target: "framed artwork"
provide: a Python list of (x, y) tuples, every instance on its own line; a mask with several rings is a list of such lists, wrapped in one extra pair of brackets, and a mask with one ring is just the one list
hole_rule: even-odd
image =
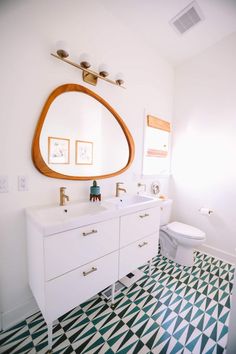
[(69, 164), (70, 156), (70, 139), (61, 138), (57, 137), (48, 137), (48, 163), (51, 164)]
[(84, 141), (76, 140), (76, 164), (85, 165), (92, 165), (93, 163), (93, 142)]

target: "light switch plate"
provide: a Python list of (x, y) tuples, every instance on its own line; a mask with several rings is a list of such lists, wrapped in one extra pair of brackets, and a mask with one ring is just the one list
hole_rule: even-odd
[(18, 191), (28, 191), (28, 177), (23, 175), (19, 176), (18, 177)]
[(0, 178), (0, 193), (8, 193), (9, 191), (8, 180), (8, 176), (4, 175), (1, 175)]

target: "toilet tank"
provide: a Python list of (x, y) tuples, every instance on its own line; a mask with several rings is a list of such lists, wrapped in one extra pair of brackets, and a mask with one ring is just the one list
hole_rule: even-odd
[(166, 225), (170, 222), (170, 218), (171, 214), (173, 200), (169, 199), (161, 201), (161, 205), (160, 206), (161, 210), (160, 217), (160, 226)]

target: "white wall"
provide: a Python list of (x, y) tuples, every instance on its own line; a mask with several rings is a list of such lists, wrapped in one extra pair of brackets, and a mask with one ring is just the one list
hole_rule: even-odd
[[(206, 245), (202, 249), (234, 263), (236, 252), (236, 239), (235, 235), (236, 225), (235, 209), (236, 191), (236, 166), (235, 162), (236, 146), (235, 132), (236, 131), (236, 32), (186, 63), (176, 70), (174, 117), (174, 131), (172, 163), (173, 178), (172, 183), (172, 193), (174, 200), (174, 218), (200, 228), (205, 231), (207, 236)], [(205, 206), (214, 210), (213, 216), (208, 217), (200, 215), (198, 209)]]
[[(96, 69), (101, 62), (109, 63), (111, 73), (124, 72), (127, 89), (123, 90), (101, 81), (92, 89), (110, 103), (123, 118), (134, 137), (136, 148), (135, 161), (127, 172), (116, 178), (99, 181), (103, 196), (114, 194), (115, 182), (119, 180), (125, 182), (128, 192), (136, 191), (136, 184), (140, 181), (144, 111), (170, 120), (172, 107), (173, 72), (169, 65), (137, 38), (136, 38), (120, 23), (118, 18), (111, 15), (95, 0), (42, 0), (38, 1), (28, 0), (5, 0), (0, 2), (1, 83), (0, 88), (0, 100), (1, 118), (0, 140), (1, 152), (0, 157), (1, 175), (7, 175), (9, 179), (9, 193), (0, 195), (1, 224), (0, 271), (1, 280), (0, 301), (4, 327), (8, 326), (34, 310), (34, 305), (27, 281), (26, 244), (24, 208), (34, 205), (58, 203), (59, 187), (65, 185), (72, 201), (88, 198), (90, 181), (63, 181), (44, 177), (34, 167), (31, 160), (31, 144), (35, 127), (45, 101), (51, 91), (63, 83), (76, 83), (89, 86), (81, 81), (81, 72), (77, 69), (58, 61), (50, 55), (55, 42), (62, 39), (67, 40), (75, 61), (82, 52), (90, 52), (92, 65)], [(29, 179), (29, 192), (17, 192), (17, 175), (27, 175)]]

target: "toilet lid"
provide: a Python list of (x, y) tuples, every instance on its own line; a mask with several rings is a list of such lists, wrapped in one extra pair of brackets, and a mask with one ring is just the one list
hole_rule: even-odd
[(176, 235), (192, 239), (204, 239), (205, 237), (205, 233), (200, 230), (199, 229), (189, 225), (183, 223), (177, 222), (172, 222), (167, 225), (167, 229), (169, 230)]

